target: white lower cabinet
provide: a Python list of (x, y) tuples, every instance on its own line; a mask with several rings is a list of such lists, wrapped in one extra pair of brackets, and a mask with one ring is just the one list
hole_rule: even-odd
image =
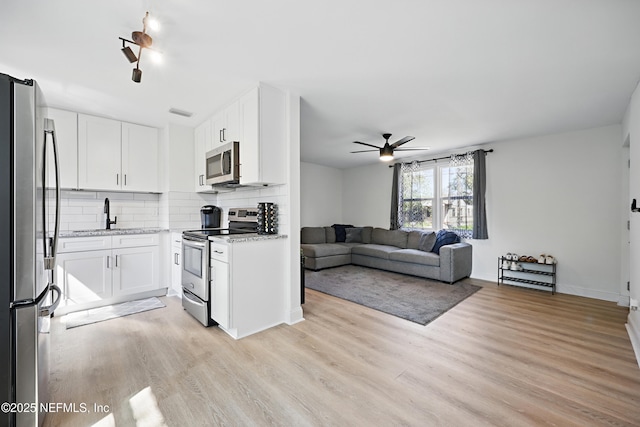
[(159, 246), (148, 247), (143, 247), (116, 249), (112, 250), (112, 255), (114, 262), (113, 267), (113, 296), (132, 294), (157, 289), (159, 284)]
[(283, 258), (285, 251), (286, 239), (263, 239), (251, 241), (237, 241), (228, 243), (223, 239), (216, 239), (211, 243), (210, 278), (211, 317), (223, 330), (236, 339), (241, 338), (277, 325), (285, 321), (285, 301), (286, 297), (285, 280), (285, 264)]
[(63, 298), (60, 311), (63, 313), (86, 309), (144, 297), (149, 293), (161, 295), (159, 275), (159, 234), (146, 234), (145, 235), (105, 236), (69, 238), (60, 239), (56, 270), (56, 282), (63, 292)]
[(171, 289), (181, 296), (182, 288), (182, 234), (177, 232), (171, 233)]
[(229, 267), (228, 263), (212, 259), (211, 262), (211, 286), (210, 290), (211, 300), (211, 318), (215, 320), (223, 329), (230, 329), (230, 308), (229, 299), (230, 295), (229, 276)]
[(108, 266), (111, 255), (111, 250), (94, 250), (83, 252), (62, 253), (57, 256), (57, 282), (63, 293), (65, 305), (74, 304), (79, 304), (101, 300), (112, 296), (112, 271)]

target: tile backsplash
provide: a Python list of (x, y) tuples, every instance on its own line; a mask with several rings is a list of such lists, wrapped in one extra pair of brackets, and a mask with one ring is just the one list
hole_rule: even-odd
[[(114, 192), (61, 191), (61, 213), (60, 230), (67, 231), (98, 229), (105, 229), (104, 198), (110, 199), (110, 216), (112, 220), (117, 217), (117, 223), (111, 228), (159, 228), (177, 230), (200, 228), (200, 208), (204, 205), (215, 205), (223, 208), (223, 215), (221, 219), (221, 226), (226, 227), (228, 209), (232, 207), (256, 208), (259, 202), (269, 202), (278, 204), (278, 227), (281, 233), (286, 233), (288, 221), (285, 212), (287, 185), (265, 187), (253, 187), (239, 188), (232, 192), (215, 194), (188, 192), (170, 192), (159, 194)], [(53, 214), (49, 213), (49, 220), (52, 225), (54, 219)], [(54, 198), (52, 190), (47, 197)]]
[[(110, 217), (113, 221), (117, 216), (117, 224), (111, 227), (116, 228), (151, 228), (160, 226), (159, 205), (159, 194), (107, 192), (75, 191), (62, 191), (60, 206), (61, 215), (60, 222), (60, 229), (64, 231), (72, 230), (101, 229), (105, 228), (106, 217), (104, 213), (105, 197), (110, 200)], [(53, 213), (49, 213), (49, 222), (54, 222)], [(53, 192), (49, 192), (49, 198), (54, 197)]]

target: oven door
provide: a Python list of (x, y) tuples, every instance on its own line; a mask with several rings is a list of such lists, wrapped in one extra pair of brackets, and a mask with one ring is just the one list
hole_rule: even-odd
[(209, 244), (208, 240), (193, 240), (188, 238), (183, 235), (182, 254), (183, 252), (182, 265), (182, 287), (200, 298), (205, 302), (209, 300), (208, 271), (209, 249)]

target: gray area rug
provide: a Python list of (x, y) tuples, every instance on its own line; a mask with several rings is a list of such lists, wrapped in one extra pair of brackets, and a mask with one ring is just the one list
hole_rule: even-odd
[(460, 281), (451, 285), (427, 279), (358, 266), (349, 265), (317, 271), (305, 270), (305, 287), (347, 300), (408, 320), (424, 325), (432, 321), (480, 289), (480, 287)]
[(146, 299), (138, 300), (82, 311), (67, 314), (64, 319), (67, 329), (112, 319), (164, 307), (166, 306), (156, 297), (152, 297)]

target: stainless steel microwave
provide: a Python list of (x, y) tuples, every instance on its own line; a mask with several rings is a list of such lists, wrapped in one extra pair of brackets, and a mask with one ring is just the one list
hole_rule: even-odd
[(238, 141), (225, 144), (206, 153), (206, 185), (225, 184), (235, 184), (239, 183), (240, 172), (239, 149), (239, 143)]

